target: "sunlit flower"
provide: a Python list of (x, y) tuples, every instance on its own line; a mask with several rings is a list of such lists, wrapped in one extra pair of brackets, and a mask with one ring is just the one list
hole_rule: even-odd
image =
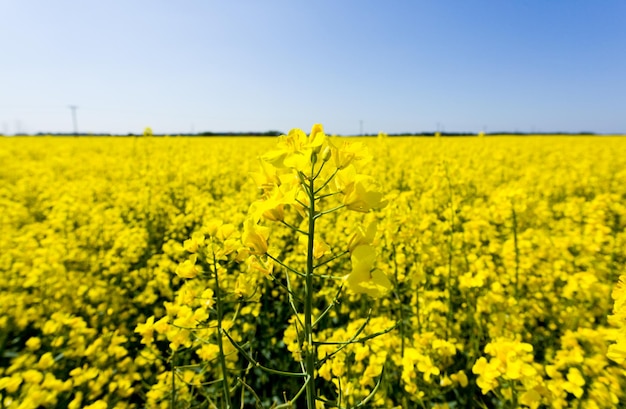
[(197, 276), (202, 270), (196, 265), (197, 258), (197, 254), (193, 254), (186, 260), (183, 263), (179, 264), (175, 271), (178, 276), (182, 278), (193, 278)]
[(373, 220), (365, 227), (359, 224), (353, 234), (350, 237), (348, 243), (348, 249), (351, 253), (356, 247), (364, 245), (371, 245), (375, 237), (377, 230), (377, 224), (376, 220)]
[(362, 245), (357, 247), (353, 250), (351, 255), (352, 269), (351, 273), (345, 277), (346, 282), (350, 290), (355, 293), (364, 293), (374, 297), (378, 297), (383, 295), (392, 287), (391, 283), (385, 274), (381, 270), (373, 268), (376, 258), (376, 253), (373, 247), (366, 245)]
[(194, 233), (193, 233), (190, 239), (184, 241), (184, 247), (188, 252), (195, 253), (197, 250), (199, 246), (201, 246), (204, 242), (205, 237), (202, 233), (196, 232)]
[(250, 249), (252, 254), (265, 254), (268, 249), (268, 245), (267, 241), (269, 236), (269, 228), (256, 224), (254, 220), (248, 217), (244, 223), (244, 228), (242, 236), (242, 243)]

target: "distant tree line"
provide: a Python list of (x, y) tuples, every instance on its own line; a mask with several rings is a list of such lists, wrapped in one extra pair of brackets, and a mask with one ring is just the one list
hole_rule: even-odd
[[(589, 136), (596, 135), (596, 133), (587, 131), (581, 132), (517, 132), (500, 131), (496, 132), (490, 132), (482, 134), (485, 136), (499, 136), (503, 135), (520, 136), (543, 135), (552, 135), (575, 136)], [(437, 132), (422, 132), (416, 133), (407, 132), (403, 133), (388, 133), (387, 136), (392, 137), (410, 136), (423, 137), (435, 137)], [(479, 136), (479, 133), (473, 132), (438, 132), (439, 136), (444, 137), (456, 137), (475, 136)], [(379, 134), (363, 134), (364, 137), (375, 137)]]
[[(275, 137), (285, 133), (277, 130), (272, 130), (263, 132), (213, 132), (209, 131), (197, 133), (156, 134), (152, 135), (155, 137), (161, 137), (165, 136), (176, 137), (266, 137)], [(53, 136), (102, 137), (143, 137), (142, 133), (115, 134), (109, 133), (55, 133), (39, 132), (35, 134), (18, 133), (13, 136)], [(497, 132), (490, 132), (482, 134), (486, 136), (507, 135), (516, 136), (545, 135), (584, 136), (592, 136), (597, 134), (589, 131), (577, 132), (517, 132), (499, 131)], [(392, 133), (386, 134), (390, 137), (410, 136), (421, 137), (435, 137), (436, 132), (407, 132), (403, 133)], [(444, 137), (478, 136), (480, 134), (473, 132), (439, 132), (439, 136)], [(344, 135), (349, 136), (375, 137), (379, 134), (364, 134), (362, 135)], [(1, 132), (0, 136), (5, 136)]]
[[(166, 136), (175, 137), (179, 136), (186, 137), (206, 137), (229, 136), (239, 136), (243, 137), (248, 136), (253, 136), (258, 137), (269, 136), (274, 137), (283, 134), (283, 132), (274, 130), (263, 132), (211, 132), (189, 133), (156, 134), (151, 136), (160, 137)], [(13, 136), (68, 136), (91, 137), (143, 137), (144, 133), (112, 134), (114, 133), (65, 133), (59, 132), (55, 133), (47, 132), (39, 132), (35, 134), (18, 133)], [(4, 136), (1, 132), (0, 136)]]

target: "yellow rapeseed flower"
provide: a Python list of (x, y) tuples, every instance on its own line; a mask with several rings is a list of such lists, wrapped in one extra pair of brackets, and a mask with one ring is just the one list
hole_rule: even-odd
[(373, 297), (380, 297), (392, 288), (391, 283), (385, 274), (380, 270), (373, 267), (376, 259), (376, 253), (373, 247), (369, 245), (359, 245), (351, 253), (352, 271), (345, 278), (348, 288), (355, 293), (362, 293), (367, 294)]
[(193, 254), (186, 260), (183, 263), (179, 264), (175, 271), (178, 276), (182, 278), (194, 278), (202, 271), (196, 264), (197, 258), (197, 254)]
[(252, 254), (262, 255), (266, 253), (268, 249), (268, 245), (267, 241), (269, 236), (269, 228), (258, 225), (253, 219), (249, 218), (244, 223), (244, 229), (242, 235), (242, 241), (243, 245), (249, 248)]

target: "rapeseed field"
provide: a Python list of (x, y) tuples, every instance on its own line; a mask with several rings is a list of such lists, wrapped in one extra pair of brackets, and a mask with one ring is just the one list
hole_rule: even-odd
[(278, 138), (93, 137), (25, 137), (0, 139), (0, 408), (335, 408), (612, 408), (626, 406), (626, 154), (626, 138), (604, 136), (492, 136), (445, 138), (388, 137), (352, 138), (327, 136), (318, 124), (308, 134), (296, 129)]

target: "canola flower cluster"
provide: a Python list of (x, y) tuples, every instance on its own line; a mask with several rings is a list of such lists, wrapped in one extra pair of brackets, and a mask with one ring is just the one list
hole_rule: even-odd
[[(316, 407), (394, 407), (611, 408), (626, 405), (626, 205), (626, 159), (623, 139), (606, 137), (393, 138), (349, 139), (328, 137), (316, 126), (309, 135), (296, 129), (276, 140), (261, 138), (6, 138), (1, 140), (0, 236), (0, 407), (13, 408), (258, 407), (283, 406), (301, 390), (306, 359), (315, 361)], [(300, 275), (312, 263), (312, 344), (303, 335), (305, 281)], [(320, 213), (312, 235), (305, 220)], [(305, 188), (313, 183), (315, 214)]]
[[(325, 232), (314, 229), (320, 219), (344, 210), (365, 214), (386, 204), (374, 178), (358, 171), (372, 159), (363, 144), (332, 140), (325, 135), (321, 125), (315, 125), (308, 136), (301, 130), (295, 129), (279, 138), (277, 148), (261, 156), (260, 171), (251, 174), (262, 196), (250, 205), (240, 233), (234, 225), (212, 220), (183, 243), (190, 256), (174, 272), (185, 281), (174, 304), (166, 302), (167, 316), (158, 320), (154, 315), (136, 329), (143, 336), (142, 343), (154, 348), (155, 331), (165, 336), (172, 350), (196, 351), (196, 357), (183, 354), (182, 361), (207, 377), (196, 376), (193, 381), (197, 386), (213, 381), (220, 384), (219, 401), (225, 407), (232, 407), (232, 395), (238, 388), (254, 390), (243, 375), (250, 369), (238, 368), (233, 364), (239, 352), (247, 362), (272, 374), (305, 379), (301, 390), (283, 404), (288, 408), (305, 392), (308, 407), (315, 407), (320, 401), (330, 402), (327, 398), (317, 399), (318, 383), (313, 379), (318, 368), (347, 345), (340, 341), (318, 340), (315, 330), (332, 311), (344, 285), (350, 293), (380, 296), (390, 291), (391, 283), (382, 270), (374, 268), (377, 252), (372, 244), (376, 231), (376, 224), (370, 221), (366, 228), (358, 224), (353, 232), (336, 243)], [(272, 345), (259, 345), (256, 326), (251, 323), (245, 327), (240, 327), (240, 315), (253, 308), (255, 318), (268, 313), (259, 309), (261, 287), (268, 291), (270, 282), (282, 291), (282, 301), (291, 307), (292, 317), (283, 320), (291, 324), (284, 331), (284, 340), (295, 361), (302, 364), (301, 372), (286, 372), (279, 368), (262, 367), (253, 357), (253, 347), (268, 349)], [(161, 384), (154, 389), (163, 391), (161, 402), (171, 401), (174, 394), (180, 397), (175, 378), (168, 378), (164, 375)], [(289, 251), (289, 244), (278, 238), (279, 246), (274, 245), (270, 235), (272, 223), (282, 226), (298, 246)], [(335, 275), (330, 266), (343, 257), (350, 259), (351, 271)], [(320, 291), (330, 289), (335, 292), (334, 299), (316, 297)], [(254, 391), (253, 395), (259, 405), (273, 396), (261, 397)], [(208, 369), (212, 360), (219, 368), (217, 375)], [(313, 309), (320, 304), (329, 303), (323, 313)], [(317, 357), (317, 345), (324, 345), (324, 355)], [(291, 253), (304, 259), (289, 260)], [(237, 277), (232, 288), (227, 284), (233, 277)], [(340, 403), (344, 394), (339, 391), (337, 399)], [(211, 390), (210, 394), (216, 399), (216, 390)], [(243, 350), (244, 342), (251, 350)]]

